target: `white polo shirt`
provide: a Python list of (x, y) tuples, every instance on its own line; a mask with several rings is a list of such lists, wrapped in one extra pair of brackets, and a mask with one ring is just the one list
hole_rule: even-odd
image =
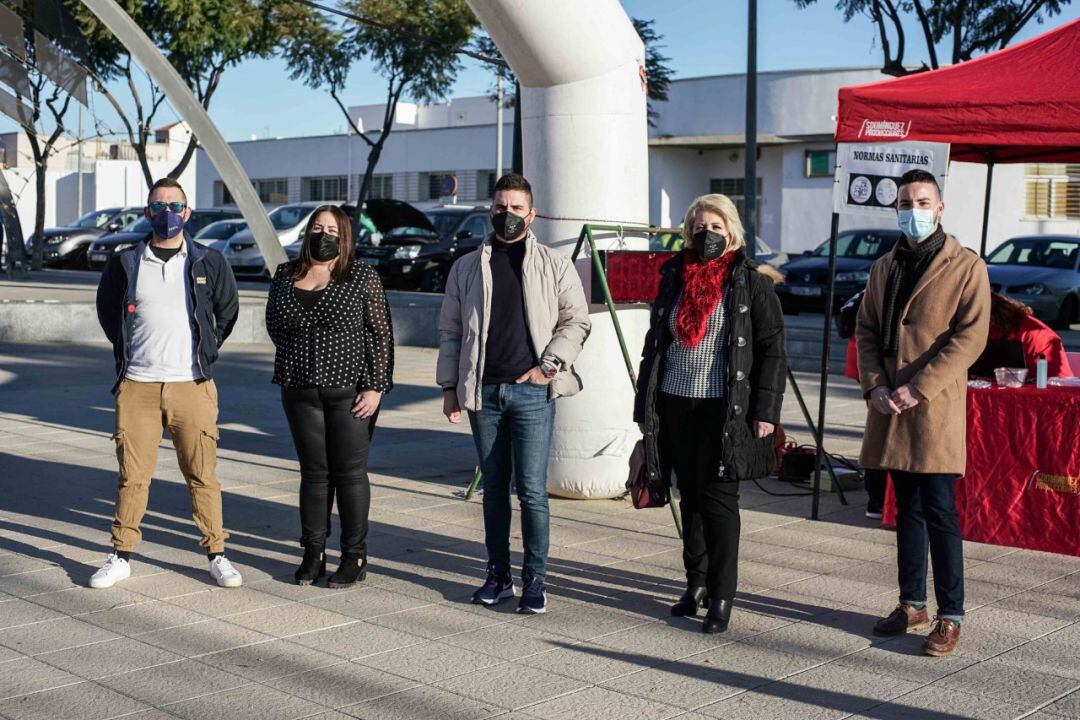
[(142, 382), (178, 382), (202, 379), (197, 359), (189, 279), (186, 269), (187, 247), (183, 245), (179, 252), (165, 263), (155, 256), (147, 242), (140, 258), (137, 280), (132, 341), (125, 375), (127, 379)]

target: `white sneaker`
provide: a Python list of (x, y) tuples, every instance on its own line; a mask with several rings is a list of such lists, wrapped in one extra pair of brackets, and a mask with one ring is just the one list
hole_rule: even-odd
[(104, 565), (92, 575), (89, 581), (89, 587), (96, 589), (103, 589), (112, 587), (117, 582), (131, 576), (131, 564), (114, 553), (110, 553)]
[(218, 585), (224, 587), (240, 587), (242, 584), (242, 578), (240, 574), (231, 564), (223, 554), (210, 561), (209, 572)]

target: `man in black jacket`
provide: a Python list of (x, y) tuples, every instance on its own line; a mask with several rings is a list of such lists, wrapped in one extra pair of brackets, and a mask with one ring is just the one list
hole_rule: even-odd
[(118, 376), (112, 390), (116, 397), (116, 443), (119, 466), (119, 481), (112, 532), (113, 552), (90, 580), (90, 587), (106, 588), (130, 576), (130, 554), (141, 538), (139, 527), (147, 506), (149, 486), (163, 429), (167, 428), (189, 490), (194, 520), (203, 537), (199, 544), (207, 550), (211, 577), (222, 587), (239, 587), (243, 578), (225, 557), (220, 484), (216, 476), (217, 422), (217, 391), (211, 376), (220, 346), (232, 330), (238, 314), (238, 292), (229, 266), (217, 251), (203, 247), (186, 238), (183, 229), (191, 211), (184, 191), (176, 180), (164, 177), (152, 186), (144, 213), (154, 227), (152, 239), (115, 254), (104, 269), (97, 293), (97, 312), (101, 326), (113, 346)]

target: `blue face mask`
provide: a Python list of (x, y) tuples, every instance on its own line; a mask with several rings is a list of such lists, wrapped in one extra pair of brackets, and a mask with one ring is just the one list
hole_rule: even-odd
[(165, 239), (171, 239), (180, 234), (183, 229), (185, 222), (183, 215), (166, 208), (166, 209), (152, 216), (151, 221), (152, 230), (157, 237)]
[(924, 209), (898, 210), (898, 227), (907, 237), (920, 242), (934, 232), (937, 225), (932, 210)]

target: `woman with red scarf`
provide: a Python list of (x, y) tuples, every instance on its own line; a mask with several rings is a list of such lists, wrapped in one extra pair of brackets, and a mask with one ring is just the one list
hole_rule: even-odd
[(651, 327), (645, 341), (635, 404), (635, 418), (643, 432), (648, 477), (662, 485), (673, 471), (679, 488), (687, 590), (671, 609), (672, 616), (695, 616), (700, 608), (708, 608), (702, 630), (707, 633), (723, 632), (728, 626), (736, 588), (740, 526), (738, 481), (770, 475), (776, 463), (774, 443), (786, 382), (786, 363), (782, 309), (772, 285), (778, 274), (767, 266), (760, 266), (744, 257), (745, 235), (734, 203), (727, 196), (712, 194), (696, 199), (685, 216), (686, 249), (663, 266), (659, 292), (652, 309)]

